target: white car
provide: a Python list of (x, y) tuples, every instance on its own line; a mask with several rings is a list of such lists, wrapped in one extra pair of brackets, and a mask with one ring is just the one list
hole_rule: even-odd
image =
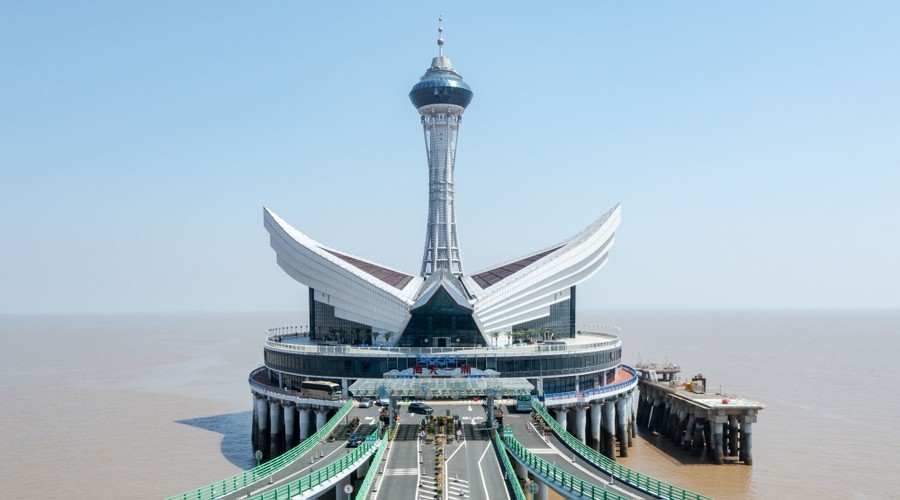
[(370, 397), (365, 397), (360, 400), (359, 405), (360, 408), (368, 408), (372, 406), (373, 405), (373, 401)]

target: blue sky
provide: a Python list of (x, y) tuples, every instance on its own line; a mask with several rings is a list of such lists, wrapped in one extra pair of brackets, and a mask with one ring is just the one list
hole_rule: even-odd
[(622, 201), (623, 219), (608, 266), (579, 289), (579, 307), (592, 309), (900, 307), (900, 4), (893, 2), (583, 2), (567, 4), (472, 2), (345, 3), (279, 2), (6, 2), (0, 5), (0, 313), (293, 310), (305, 308), (306, 290), (278, 269), (261, 221), (263, 205), (322, 243), (413, 273), (420, 267), (427, 199), (427, 172), (420, 122), (406, 95), (434, 57), (437, 14), (445, 16), (445, 52), (476, 93), (461, 128), (457, 161), (457, 214), (463, 262), (470, 273), (565, 239)]

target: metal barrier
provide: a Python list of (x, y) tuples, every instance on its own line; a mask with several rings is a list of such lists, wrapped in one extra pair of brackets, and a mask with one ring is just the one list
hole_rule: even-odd
[(265, 463), (237, 475), (182, 494), (171, 497), (167, 500), (210, 500), (245, 487), (273, 474), (285, 467), (309, 451), (334, 429), (341, 420), (353, 407), (353, 400), (348, 400), (323, 427), (297, 446), (283, 454)]
[[(268, 500), (289, 499), (309, 491), (318, 486), (328, 482), (335, 477), (342, 476), (345, 471), (371, 451), (379, 441), (367, 439), (350, 453), (327, 465), (296, 480), (263, 493), (249, 497), (248, 500)], [(376, 430), (371, 436), (377, 436)]]
[(561, 489), (568, 490), (574, 497), (598, 500), (628, 500), (627, 498), (608, 491), (605, 486), (594, 485), (562, 470), (527, 450), (527, 448), (517, 441), (512, 435), (508, 435), (504, 439), (506, 445), (516, 458)]
[(533, 398), (532, 405), (535, 410), (551, 428), (558, 437), (577, 454), (597, 468), (636, 488), (661, 498), (667, 499), (692, 500), (712, 500), (709, 497), (680, 488), (639, 473), (622, 465), (591, 448), (569, 433), (547, 412), (546, 408)]
[(388, 435), (387, 431), (378, 443), (378, 449), (375, 454), (363, 481), (360, 485), (358, 492), (354, 498), (357, 500), (365, 500), (377, 474), (377, 471), (382, 458), (387, 448), (388, 439)]
[(494, 440), (493, 440), (505, 470), (507, 479), (512, 487), (513, 493), (515, 500), (526, 500), (526, 497), (516, 476), (514, 467), (511, 463), (506, 452), (506, 448), (501, 438), (499, 432), (494, 432)]
[(626, 365), (622, 365), (622, 368), (633, 376), (629, 380), (608, 386), (597, 387), (581, 391), (573, 391), (558, 393), (550, 393), (544, 395), (544, 400), (552, 401), (562, 399), (571, 399), (595, 396), (599, 394), (618, 391), (626, 388), (629, 386), (636, 386), (639, 380), (634, 369)]

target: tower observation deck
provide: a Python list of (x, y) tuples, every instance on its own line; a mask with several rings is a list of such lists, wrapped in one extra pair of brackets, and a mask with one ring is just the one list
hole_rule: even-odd
[(423, 127), (429, 172), (429, 206), (427, 218), (425, 243), (420, 276), (426, 277), (439, 269), (445, 269), (457, 276), (462, 276), (463, 272), (456, 229), (454, 202), (454, 171), (458, 130), (463, 113), (473, 97), (473, 92), (452, 67), (449, 58), (443, 56), (442, 27), (439, 27), (439, 55), (433, 59), (431, 66), (409, 93), (409, 98), (420, 114)]

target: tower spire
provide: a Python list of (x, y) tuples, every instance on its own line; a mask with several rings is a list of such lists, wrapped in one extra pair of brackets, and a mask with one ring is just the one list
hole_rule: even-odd
[(442, 15), (439, 19), (438, 38), (439, 56), (434, 58), (429, 68), (409, 93), (410, 100), (419, 113), (423, 127), (429, 172), (429, 206), (421, 275), (427, 277), (439, 270), (445, 270), (456, 276), (462, 276), (463, 270), (456, 230), (456, 220), (454, 206), (454, 171), (458, 130), (462, 115), (474, 95), (472, 90), (452, 67), (448, 58), (442, 55), (443, 38)]
[(437, 42), (439, 49), (439, 57), (443, 57), (442, 53), (442, 49), (444, 44), (444, 41), (442, 37), (443, 28), (442, 25), (442, 16), (439, 16), (439, 29), (438, 27), (439, 36)]

